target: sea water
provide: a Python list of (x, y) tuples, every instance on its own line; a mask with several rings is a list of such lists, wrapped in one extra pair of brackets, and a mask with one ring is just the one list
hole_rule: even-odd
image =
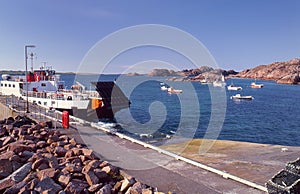
[[(231, 79), (226, 81), (228, 85), (232, 83), (243, 88), (241, 91), (229, 91), (225, 88), (215, 88), (210, 85), (203, 85), (198, 82), (176, 82), (166, 81), (166, 77), (104, 75), (100, 76), (94, 75), (83, 75), (77, 76), (69, 74), (63, 74), (61, 77), (69, 88), (73, 83), (75, 79), (86, 86), (87, 89), (95, 89), (89, 82), (98, 80), (105, 81), (110, 81), (115, 80), (119, 86), (130, 100), (131, 104), (130, 108), (116, 113), (116, 121), (119, 125), (119, 131), (128, 134), (137, 138), (146, 138), (148, 142), (152, 139), (160, 140), (173, 135), (191, 138), (202, 138), (212, 131), (216, 134), (218, 139), (282, 145), (299, 146), (300, 128), (300, 85), (284, 85), (278, 84), (273, 81), (265, 81), (259, 80), (258, 82), (264, 84), (264, 87), (260, 89), (254, 89), (249, 86), (255, 80), (247, 79)], [(160, 89), (160, 82), (164, 82), (176, 89), (183, 89), (183, 94), (170, 94)], [(230, 99), (230, 96), (237, 94), (254, 96), (254, 100), (244, 100), (238, 101)], [(212, 100), (218, 92), (225, 96), (221, 103), (214, 106)], [(220, 110), (225, 110), (223, 119), (222, 114), (216, 115), (213, 109)], [(217, 124), (215, 130), (212, 119), (222, 122), (219, 129)], [(212, 90), (218, 91), (212, 94)]]

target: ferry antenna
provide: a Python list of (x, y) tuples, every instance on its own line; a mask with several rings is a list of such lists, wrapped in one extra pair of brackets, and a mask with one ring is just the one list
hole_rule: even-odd
[(34, 56), (36, 60), (37, 58), (36, 53), (31, 52), (29, 55), (31, 60), (31, 72), (33, 72), (33, 64)]
[(41, 69), (42, 67), (45, 71), (46, 70), (46, 66), (47, 62), (45, 61), (40, 63), (42, 63)]

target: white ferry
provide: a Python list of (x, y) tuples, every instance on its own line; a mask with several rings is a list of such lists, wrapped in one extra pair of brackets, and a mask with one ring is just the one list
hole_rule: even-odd
[[(43, 107), (56, 109), (61, 111), (65, 110), (69, 112), (70, 114), (78, 116), (84, 119), (91, 120), (91, 118), (95, 118), (94, 114), (99, 118), (107, 118), (112, 119), (115, 112), (124, 108), (128, 108), (130, 103), (126, 96), (114, 82), (95, 82), (96, 91), (86, 91), (81, 85), (74, 85), (68, 90), (65, 89), (64, 81), (60, 81), (60, 75), (57, 75), (55, 71), (50, 67), (46, 68), (42, 66), (39, 70), (35, 70), (32, 72), (28, 72), (26, 76), (12, 76), (4, 73), (0, 82), (0, 94), (9, 96), (12, 95), (23, 99)], [(112, 93), (112, 89), (120, 91), (119, 92), (117, 97), (118, 101), (114, 100), (111, 95)], [(114, 101), (113, 106), (112, 105), (112, 101)]]
[(55, 74), (55, 71), (50, 68), (44, 69), (42, 66), (41, 69), (33, 72), (29, 72), (26, 76), (11, 76), (6, 74), (2, 75), (2, 79), (0, 82), (0, 93), (3, 95), (13, 95), (25, 99), (28, 93), (28, 101), (32, 103), (36, 103), (41, 106), (47, 107), (51, 107), (57, 109), (61, 109), (70, 110), (74, 107), (81, 109), (87, 109), (89, 102), (89, 95), (81, 92), (77, 90), (65, 90), (64, 82), (60, 80), (60, 76)]

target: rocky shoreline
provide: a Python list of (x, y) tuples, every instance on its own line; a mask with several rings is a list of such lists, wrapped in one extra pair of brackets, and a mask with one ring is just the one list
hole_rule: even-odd
[(125, 173), (119, 168), (110, 164), (106, 161), (102, 161), (91, 149), (62, 133), (58, 130), (51, 129), (52, 122), (42, 122), (38, 123), (25, 116), (18, 116), (14, 118), (11, 117), (0, 121), (0, 193), (18, 193), (22, 194), (47, 193), (57, 193), (61, 194), (66, 193), (84, 193), (111, 194), (115, 193), (138, 194), (146, 194), (159, 193), (154, 188), (142, 183)]
[[(211, 67), (207, 66), (203, 66), (199, 68), (195, 69), (187, 69), (180, 71), (174, 72), (176, 71), (165, 69), (154, 69), (146, 75), (151, 76), (168, 76), (168, 81), (185, 81), (194, 82), (211, 83), (215, 81), (221, 81), (223, 76), (229, 78), (245, 78), (267, 80), (271, 80), (275, 81), (279, 84), (300, 84), (300, 58), (296, 58), (289, 61), (283, 62), (276, 62), (266, 65), (261, 65), (254, 68), (244, 70), (240, 72), (237, 72), (233, 70), (229, 70), (215, 69)], [(130, 74), (133, 76), (136, 74)]]
[(283, 62), (275, 62), (268, 65), (261, 65), (251, 69), (247, 69), (235, 75), (231, 77), (247, 78), (251, 78), (253, 79), (255, 78), (265, 80), (273, 80), (280, 84), (300, 84), (300, 79), (299, 75), (300, 67), (300, 59), (296, 58), (289, 61)]
[(180, 71), (174, 72), (176, 71), (165, 69), (154, 69), (146, 75), (151, 76), (166, 76), (171, 77), (166, 80), (171, 81), (183, 81), (202, 82), (206, 82), (211, 83), (215, 81), (221, 81), (222, 79), (222, 75), (225, 76), (234, 75), (238, 73), (233, 70), (228, 70), (228, 71), (220, 69), (215, 69), (211, 67), (205, 66), (203, 66), (197, 69), (187, 69)]

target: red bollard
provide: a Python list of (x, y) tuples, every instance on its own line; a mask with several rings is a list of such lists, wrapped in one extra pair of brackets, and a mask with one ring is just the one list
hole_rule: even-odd
[(64, 129), (68, 129), (69, 127), (69, 112), (67, 111), (63, 111), (62, 114), (62, 125)]

